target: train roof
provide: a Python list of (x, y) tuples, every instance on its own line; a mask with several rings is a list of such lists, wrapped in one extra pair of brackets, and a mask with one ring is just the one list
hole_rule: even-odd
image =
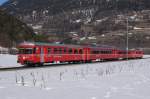
[(64, 47), (68, 47), (73, 48), (71, 47), (82, 48), (91, 48), (100, 49), (98, 48), (105, 49), (118, 49), (116, 48), (111, 46), (103, 45), (78, 45), (64, 44), (60, 44), (52, 43), (38, 42), (22, 42), (24, 43), (20, 43), (19, 46), (55, 46)]
[(20, 43), (19, 46), (53, 46), (66, 47), (82, 47), (84, 46), (78, 45), (72, 45), (62, 44), (52, 43), (38, 42), (22, 42), (24, 43)]

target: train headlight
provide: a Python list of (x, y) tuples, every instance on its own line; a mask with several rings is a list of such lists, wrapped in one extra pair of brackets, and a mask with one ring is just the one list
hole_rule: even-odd
[(23, 61), (26, 57), (24, 56), (22, 57)]

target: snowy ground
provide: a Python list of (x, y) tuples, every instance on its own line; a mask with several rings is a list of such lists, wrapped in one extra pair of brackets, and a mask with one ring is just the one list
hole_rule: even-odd
[(10, 67), (15, 66), (19, 66), (21, 65), (17, 63), (17, 56), (15, 55), (4, 54), (0, 54), (0, 68), (3, 67)]
[[(150, 59), (142, 59), (140, 60), (121, 61), (113, 62), (99, 63), (85, 64), (71, 65), (56, 67), (41, 68), (21, 70), (15, 71), (0, 71), (0, 99), (150, 99), (150, 93), (149, 95), (150, 89)], [(7, 60), (9, 62), (11, 67), (11, 62), (15, 64), (13, 60), (15, 60), (15, 58), (11, 59), (11, 58), (16, 56), (9, 56), (8, 54)], [(7, 61), (1, 58), (0, 59), (4, 60), (0, 62), (0, 66), (2, 66), (1, 64), (6, 65), (3, 61)]]

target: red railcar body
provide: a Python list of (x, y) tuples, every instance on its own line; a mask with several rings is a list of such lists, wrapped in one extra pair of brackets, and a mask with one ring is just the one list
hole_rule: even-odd
[(18, 59), (18, 63), (22, 64), (23, 65), (33, 65), (37, 64), (40, 65), (44, 63), (53, 63), (66, 62), (70, 63), (79, 62), (88, 62), (97, 61), (110, 60), (114, 60), (130, 58), (142, 58), (143, 56), (143, 51), (137, 50), (131, 50), (127, 52), (128, 51), (121, 50), (114, 48), (107, 47), (89, 46), (82, 46), (72, 45), (54, 44), (42, 43), (36, 42), (32, 43), (26, 42), (27, 43), (22, 43), (18, 46), (19, 50)]

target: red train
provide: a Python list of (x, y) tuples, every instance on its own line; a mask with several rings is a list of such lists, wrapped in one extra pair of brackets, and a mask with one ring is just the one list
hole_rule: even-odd
[(27, 43), (22, 43), (18, 46), (19, 50), (18, 59), (18, 63), (22, 64), (23, 65), (42, 65), (45, 63), (61, 63), (65, 62), (72, 63), (88, 62), (97, 61), (111, 60), (128, 59), (126, 58), (131, 59), (142, 58), (143, 56), (143, 51), (137, 50), (129, 50), (128, 52), (124, 50), (117, 49), (117, 48), (94, 46), (81, 46), (73, 45), (55, 44), (43, 43), (35, 42), (33, 43), (29, 42), (25, 42)]

